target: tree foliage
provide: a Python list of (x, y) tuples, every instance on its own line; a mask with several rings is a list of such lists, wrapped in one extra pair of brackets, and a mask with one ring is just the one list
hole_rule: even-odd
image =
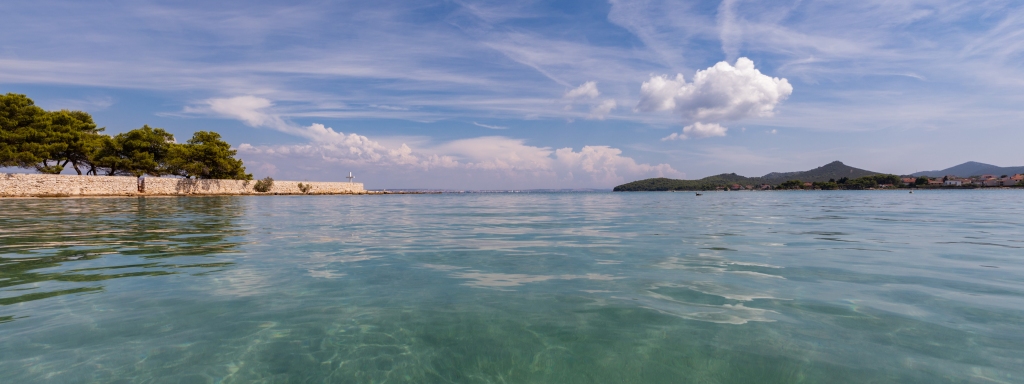
[(157, 176), (169, 174), (166, 164), (171, 147), (175, 145), (173, 135), (159, 128), (154, 128), (144, 125), (143, 127), (123, 133), (117, 135), (104, 141), (97, 155), (96, 165), (106, 170), (106, 175), (128, 175), (139, 176), (146, 174)]
[(872, 175), (849, 180), (843, 184), (843, 189), (863, 189), (876, 188), (880, 185), (891, 185), (895, 186), (900, 184), (901, 180), (899, 176), (890, 174), (879, 174), (875, 175)]
[(0, 97), (0, 166), (32, 167), (43, 160), (48, 154), (44, 145), (44, 131), (47, 126), (46, 113), (42, 108), (35, 106), (32, 100), (23, 95), (9, 93)]
[(82, 167), (91, 167), (90, 162), (91, 156), (102, 139), (103, 128), (98, 128), (89, 114), (81, 111), (62, 110), (53, 112), (48, 112), (35, 105), (33, 101), (24, 95), (10, 93), (0, 96), (0, 166), (11, 166), (27, 168), (35, 168), (38, 172), (55, 174), (59, 173), (70, 163), (78, 173), (82, 174)]
[(251, 180), (253, 175), (245, 173), (245, 169), (241, 160), (234, 158), (237, 153), (227, 142), (223, 141), (219, 133), (206, 131), (197, 131), (186, 144), (172, 145), (168, 153), (167, 168), (172, 174), (188, 178), (217, 179), (228, 179)]
[(813, 183), (813, 187), (818, 188), (824, 190), (836, 190), (840, 189), (840, 185), (837, 182), (833, 181), (829, 181), (827, 182), (815, 182)]
[(43, 159), (42, 165), (47, 168), (49, 160), (54, 160), (54, 173), (58, 173), (70, 163), (79, 176), (83, 174), (82, 169), (94, 170), (93, 160), (97, 151), (101, 146), (105, 136), (99, 134), (105, 129), (97, 127), (90, 114), (80, 111), (62, 110), (48, 113), (49, 125), (47, 131), (48, 159)]
[(102, 134), (103, 128), (98, 128), (89, 114), (81, 111), (64, 110), (49, 112), (37, 106), (25, 95), (9, 93), (0, 97), (0, 166), (33, 168), (42, 173), (59, 174), (70, 164), (80, 176), (83, 172), (96, 175), (102, 172), (108, 175), (175, 175), (192, 178), (252, 179), (251, 174), (246, 174), (242, 161), (233, 157), (238, 153), (215, 132), (198, 131), (186, 144), (175, 144), (173, 135), (159, 128), (145, 126), (112, 137)]
[(804, 183), (799, 180), (788, 180), (778, 185), (778, 189), (802, 189)]
[(9, 93), (0, 96), (0, 166), (12, 167), (33, 168), (42, 173), (60, 173), (70, 163), (80, 175), (83, 168), (91, 168), (91, 157), (102, 138), (101, 131), (92, 120), (92, 116), (84, 112), (63, 110), (54, 112), (47, 112), (37, 106), (32, 99), (23, 94)]

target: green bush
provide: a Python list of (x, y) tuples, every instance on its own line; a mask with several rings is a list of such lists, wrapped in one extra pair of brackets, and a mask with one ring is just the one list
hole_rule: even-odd
[(838, 190), (840, 185), (833, 181), (828, 181), (830, 182), (815, 182), (814, 181), (813, 186), (819, 188), (823, 190)]
[(803, 185), (803, 183), (799, 180), (790, 180), (780, 184), (777, 189), (802, 189)]
[(312, 186), (313, 185), (309, 184), (298, 183), (298, 187), (299, 189), (302, 193), (307, 194), (312, 190)]
[(266, 178), (256, 181), (254, 187), (254, 191), (263, 193), (268, 192), (273, 188), (274, 180), (270, 177), (264, 177)]

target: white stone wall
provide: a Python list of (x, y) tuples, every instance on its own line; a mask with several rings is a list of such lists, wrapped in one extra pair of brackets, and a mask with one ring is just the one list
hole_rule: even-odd
[[(196, 180), (176, 178), (149, 177), (145, 179), (145, 191), (140, 193), (138, 189), (138, 179), (130, 176), (88, 176), (66, 175), (18, 174), (0, 173), (0, 197), (90, 196), (203, 195), (285, 194), (302, 194), (298, 187), (299, 181), (275, 181), (272, 189), (266, 193), (254, 192), (255, 181), (229, 180)], [(359, 194), (366, 193), (362, 183), (334, 182), (300, 182), (312, 186), (309, 194)]]

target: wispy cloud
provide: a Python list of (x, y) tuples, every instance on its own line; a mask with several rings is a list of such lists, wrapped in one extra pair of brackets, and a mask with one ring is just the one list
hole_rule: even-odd
[(55, 101), (50, 105), (44, 106), (48, 109), (58, 109), (81, 110), (89, 112), (101, 111), (110, 107), (116, 103), (116, 100), (110, 96), (90, 96), (78, 99), (60, 99)]
[(563, 98), (568, 99), (590, 98), (591, 99), (598, 97), (600, 93), (595, 82), (591, 81), (588, 81), (578, 87), (573, 89), (566, 92)]
[(598, 104), (591, 108), (588, 118), (593, 119), (603, 119), (614, 110), (617, 106), (617, 102), (611, 99), (607, 99)]
[(473, 124), (479, 127), (495, 130), (504, 130), (508, 128), (509, 127), (492, 125), (482, 124), (477, 122), (473, 122)]

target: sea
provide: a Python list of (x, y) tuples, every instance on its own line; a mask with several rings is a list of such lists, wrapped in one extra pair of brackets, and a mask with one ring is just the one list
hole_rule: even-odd
[(0, 199), (0, 383), (978, 383), (1024, 383), (1024, 190), (972, 190), (964, 191), (794, 191), (787, 192), (505, 193), (348, 196), (268, 196)]

